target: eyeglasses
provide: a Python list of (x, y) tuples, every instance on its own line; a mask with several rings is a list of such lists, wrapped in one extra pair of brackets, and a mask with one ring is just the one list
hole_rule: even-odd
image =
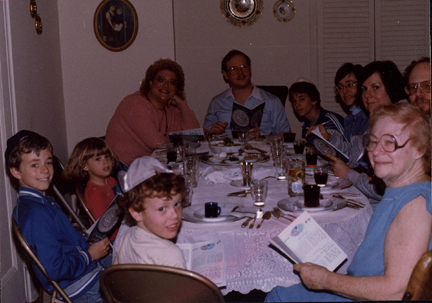
[(336, 95), (337, 94), (345, 88), (349, 89), (356, 88), (357, 84), (357, 82), (350, 81), (345, 84), (340, 84), (334, 87), (334, 91)]
[(381, 141), (381, 145), (386, 152), (393, 152), (406, 146), (406, 145), (411, 138), (408, 139), (403, 145), (399, 145), (396, 139), (393, 135), (387, 134), (385, 134), (378, 139), (377, 137), (373, 135), (368, 134), (363, 137), (363, 145), (366, 150), (370, 152), (374, 151), (374, 150), (378, 145)]
[(161, 86), (165, 84), (167, 82), (170, 87), (177, 88), (178, 82), (177, 80), (168, 80), (164, 77), (159, 76), (155, 78), (157, 85)]
[(247, 65), (234, 66), (227, 69), (227, 73), (228, 71), (231, 75), (235, 75), (238, 74), (240, 70), (243, 71), (249, 71), (250, 66), (246, 64)]
[(414, 95), (417, 91), (417, 90), (420, 86), (421, 91), (422, 91), (425, 93), (430, 93), (431, 91), (431, 85), (430, 81), (422, 81), (424, 82), (416, 83), (411, 83), (405, 87), (405, 90), (408, 95)]

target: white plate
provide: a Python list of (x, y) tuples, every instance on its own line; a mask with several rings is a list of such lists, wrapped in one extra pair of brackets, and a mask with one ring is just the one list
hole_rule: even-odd
[(208, 160), (213, 163), (220, 163), (224, 160), (222, 158), (216, 157), (210, 157)]
[(231, 165), (233, 164), (237, 164), (241, 161), (239, 160), (232, 161), (227, 159), (229, 158), (227, 158), (223, 161), (226, 163)]
[(243, 185), (243, 180), (232, 180), (230, 183), (231, 186), (237, 187), (241, 189), (241, 190), (245, 190), (250, 189), (250, 186), (247, 186)]
[(204, 214), (204, 210), (205, 204), (194, 205), (187, 207), (183, 209), (183, 220), (195, 223), (210, 223), (231, 222), (237, 220), (238, 216), (242, 217), (242, 213), (237, 213), (237, 215), (231, 215), (236, 213), (231, 213), (232, 209), (237, 205), (233, 204), (224, 204), (218, 203), (218, 206), (221, 207), (221, 213), (219, 217), (215, 218), (205, 218)]
[(293, 212), (300, 211), (316, 212), (333, 210), (334, 199), (326, 199), (320, 200), (320, 206), (318, 207), (308, 208), (310, 207), (304, 207), (304, 198), (305, 197), (302, 196), (298, 197), (291, 197), (283, 199), (277, 202), (278, 207), (284, 210)]

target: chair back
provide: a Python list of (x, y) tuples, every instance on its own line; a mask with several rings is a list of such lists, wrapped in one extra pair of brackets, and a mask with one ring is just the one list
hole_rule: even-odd
[(101, 290), (109, 303), (129, 303), (160, 302), (224, 302), (223, 296), (217, 286), (208, 279), (194, 272), (179, 268), (158, 265), (138, 264), (122, 264), (111, 266), (102, 272), (100, 279)]
[(93, 224), (97, 221), (96, 220), (95, 218), (89, 209), (86, 203), (84, 193), (82, 189), (81, 189), (79, 185), (77, 185), (76, 188), (75, 193), (79, 202), (80, 202), (81, 207), (82, 207), (88, 217), (92, 225)]
[(278, 97), (279, 99), (282, 103), (284, 107), (287, 99), (288, 93), (289, 91), (287, 86), (269, 86), (257, 85), (257, 87), (266, 91)]
[(432, 250), (423, 254), (419, 260), (414, 268), (406, 289), (402, 301), (412, 301), (417, 300), (428, 301), (432, 300)]
[(17, 223), (13, 217), (12, 220), (12, 230), (25, 252), (32, 262), (36, 264), (39, 269), (45, 276), (49, 282), (53, 285), (54, 289), (52, 296), (51, 302), (62, 302), (56, 299), (57, 293), (63, 298), (64, 302), (72, 303), (71, 299), (68, 296), (64, 291), (58, 284), (58, 283), (50, 279), (47, 274), (44, 268), (24, 237)]

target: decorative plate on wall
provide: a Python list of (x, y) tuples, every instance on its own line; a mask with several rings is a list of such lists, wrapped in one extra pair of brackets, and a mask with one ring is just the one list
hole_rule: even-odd
[(275, 4), (273, 8), (273, 13), (275, 17), (278, 21), (285, 22), (287, 22), (293, 19), (295, 15), (296, 11), (295, 7), (292, 1), (290, 0), (278, 0)]
[(242, 27), (246, 27), (250, 26), (256, 22), (261, 16), (263, 12), (264, 8), (263, 0), (221, 0), (220, 3), (221, 12), (226, 21), (230, 23), (235, 26)]

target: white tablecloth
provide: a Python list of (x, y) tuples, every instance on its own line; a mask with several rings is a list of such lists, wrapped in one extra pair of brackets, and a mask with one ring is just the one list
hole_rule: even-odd
[[(272, 216), (270, 220), (266, 220), (260, 229), (241, 228), (242, 220), (232, 222), (210, 223), (193, 223), (184, 221), (178, 236), (178, 243), (192, 242), (203, 239), (208, 235), (219, 234), (224, 244), (227, 264), (227, 287), (221, 290), (225, 294), (234, 290), (245, 294), (254, 289), (258, 289), (267, 292), (278, 286), (289, 286), (300, 282), (299, 277), (293, 273), (292, 263), (269, 246), (269, 239), (279, 234), (290, 222), (282, 218), (277, 219)], [(372, 209), (366, 197), (362, 194), (355, 199), (363, 203), (367, 206), (358, 210), (350, 208), (344, 208), (340, 210), (312, 213), (314, 218), (345, 252), (348, 256), (348, 260), (337, 272), (346, 274), (346, 270), (363, 238), (372, 213)], [(253, 202), (250, 194), (246, 198), (232, 197), (227, 197), (227, 193), (239, 191), (239, 188), (233, 187), (228, 183), (220, 184), (206, 183), (205, 179), (201, 176), (198, 183), (198, 187), (194, 189), (192, 205), (204, 204), (206, 202), (213, 201), (223, 204), (230, 204), (252, 206)], [(277, 201), (288, 197), (287, 182), (270, 178), (267, 199), (263, 210), (270, 210), (277, 205)], [(343, 191), (353, 193), (361, 193), (353, 186)], [(271, 161), (264, 163), (255, 163), (254, 166), (272, 166)], [(207, 150), (208, 146), (204, 143), (197, 152)], [(200, 162), (200, 170), (204, 171), (208, 165)], [(251, 143), (261, 148), (266, 146), (262, 145)]]

